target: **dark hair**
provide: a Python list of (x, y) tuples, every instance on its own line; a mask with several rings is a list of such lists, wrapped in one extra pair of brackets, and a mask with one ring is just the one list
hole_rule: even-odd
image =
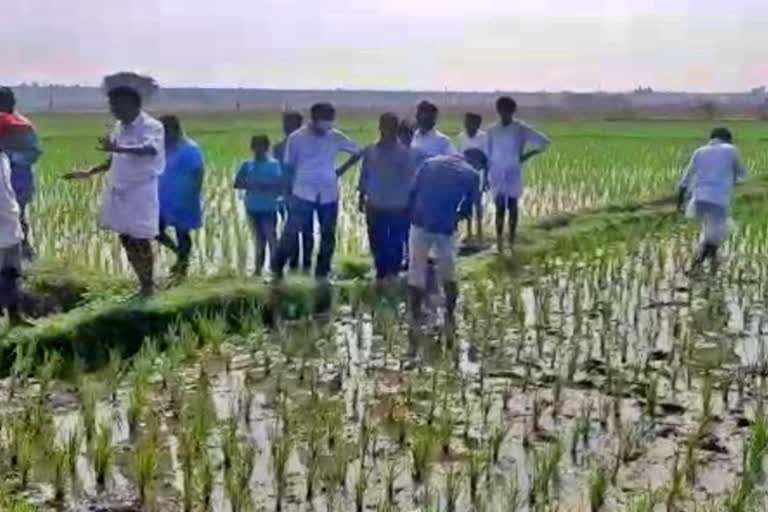
[(439, 111), (438, 107), (434, 103), (424, 100), (419, 103), (417, 107), (417, 112), (428, 112), (438, 116)]
[(471, 120), (475, 121), (479, 123), (482, 123), (482, 115), (472, 112), (468, 112), (464, 115), (466, 120)]
[(394, 113), (390, 112), (386, 112), (380, 115), (379, 121), (380, 125), (386, 121), (393, 122), (398, 128), (399, 130), (400, 125), (400, 121), (398, 116)]
[(162, 123), (166, 129), (170, 128), (174, 130), (178, 133), (182, 133), (182, 128), (180, 120), (177, 115), (165, 115), (160, 118), (161, 123)]
[(13, 90), (8, 87), (2, 86), (4, 87), (0, 87), (0, 108), (6, 108), (10, 111), (14, 111), (16, 104), (16, 98)]
[(283, 113), (283, 119), (284, 121), (291, 120), (295, 120), (299, 125), (303, 123), (303, 117), (301, 113), (297, 111), (287, 111)]
[(121, 86), (112, 89), (108, 91), (108, 96), (110, 99), (123, 98), (127, 98), (134, 102), (136, 106), (141, 107), (142, 103), (142, 99), (140, 94), (135, 90), (129, 87)]
[(334, 118), (336, 114), (336, 110), (332, 104), (328, 102), (321, 102), (313, 105), (310, 110), (310, 114), (313, 121), (320, 119), (327, 118)]
[(503, 96), (498, 98), (496, 105), (497, 110), (503, 110), (501, 109), (507, 110), (516, 111), (517, 107), (517, 102), (512, 98), (508, 96)]
[(733, 143), (733, 136), (730, 130), (724, 127), (718, 127), (713, 129), (710, 135), (710, 139), (717, 139), (727, 143)]
[(269, 137), (265, 134), (258, 134), (251, 137), (251, 147), (262, 146), (266, 148), (264, 149), (269, 149), (270, 145), (270, 141)]

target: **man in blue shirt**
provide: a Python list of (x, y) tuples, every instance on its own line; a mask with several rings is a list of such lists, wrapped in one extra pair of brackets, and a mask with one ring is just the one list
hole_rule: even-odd
[(249, 224), (254, 239), (255, 249), (255, 265), (254, 274), (259, 277), (263, 272), (267, 249), (273, 254), (276, 248), (276, 233), (277, 213), (280, 195), (285, 185), (280, 164), (277, 160), (268, 156), (270, 145), (269, 138), (265, 135), (257, 135), (252, 138), (251, 143), (254, 158), (242, 164), (236, 177), (234, 187), (246, 191), (244, 201)]
[[(202, 204), (201, 193), (204, 175), (204, 163), (202, 151), (194, 141), (185, 136), (179, 118), (168, 114), (160, 119), (164, 126), (166, 163), (164, 172), (159, 179), (160, 223), (157, 241), (175, 253), (178, 259), (171, 269), (171, 275), (179, 280), (187, 275), (192, 247), (191, 232), (202, 227)], [(169, 236), (166, 231), (169, 226), (175, 229), (176, 242)]]
[[(301, 261), (300, 256), (300, 248), (304, 247), (303, 256), (303, 269), (306, 274), (310, 271), (312, 260), (311, 247), (307, 241), (313, 237), (312, 225), (309, 223), (298, 233), (294, 252), (289, 255), (288, 265), (291, 270), (298, 270)], [(288, 137), (302, 127), (303, 123), (303, 118), (302, 114), (296, 111), (288, 111), (283, 114), (282, 121), (284, 138), (274, 146), (272, 152), (273, 156), (282, 166), (284, 161), (285, 153)], [(293, 177), (289, 176), (284, 173), (283, 177), (286, 183), (285, 189), (280, 201), (278, 209), (278, 218), (287, 219), (287, 201), (290, 196), (293, 183)]]
[(439, 276), (444, 288), (446, 299), (446, 323), (453, 327), (455, 308), (458, 296), (458, 287), (455, 275), (456, 243), (455, 236), (459, 218), (467, 214), (479, 198), (480, 192), (480, 179), (475, 170), (461, 156), (451, 155), (434, 157), (426, 161), (417, 174), (412, 195), (412, 209), (410, 237), (409, 241), (410, 252), (408, 282), (411, 301), (411, 316), (415, 323), (421, 319), (421, 306), (427, 285), (427, 273), (430, 254), (435, 254)]

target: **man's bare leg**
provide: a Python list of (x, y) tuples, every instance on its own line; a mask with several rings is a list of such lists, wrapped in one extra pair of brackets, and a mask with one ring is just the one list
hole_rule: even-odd
[(150, 240), (133, 238), (127, 235), (121, 235), (120, 239), (130, 263), (140, 283), (140, 295), (145, 298), (151, 297), (154, 293), (154, 265), (152, 249)]

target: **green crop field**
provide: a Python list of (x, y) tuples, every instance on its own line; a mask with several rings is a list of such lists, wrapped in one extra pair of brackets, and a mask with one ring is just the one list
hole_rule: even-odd
[[(713, 123), (695, 122), (544, 122), (539, 125), (554, 141), (551, 151), (526, 168), (527, 191), (524, 203), (525, 214), (532, 217), (641, 200), (671, 191), (692, 150), (704, 141)], [(42, 255), (78, 260), (108, 271), (126, 271), (126, 266), (114, 237), (96, 230), (96, 215), (101, 182), (68, 184), (59, 178), (64, 172), (91, 165), (103, 158), (95, 149), (96, 138), (109, 130), (111, 121), (105, 115), (61, 115), (33, 116), (43, 139), (45, 154), (38, 168), (39, 194), (32, 213), (33, 232)], [(235, 169), (241, 160), (248, 158), (248, 140), (252, 134), (267, 133), (275, 143), (280, 139), (280, 120), (278, 115), (255, 113), (251, 115), (189, 115), (182, 118), (189, 133), (204, 149), (207, 161), (205, 192), (206, 227), (199, 234), (199, 250), (194, 257), (194, 271), (208, 273), (221, 269), (246, 273), (252, 266), (250, 237), (237, 196), (231, 186)], [(339, 253), (355, 255), (366, 253), (364, 223), (356, 209), (354, 189), (358, 173), (350, 172), (343, 184), (343, 201), (339, 232)], [(768, 168), (768, 153), (761, 151), (767, 133), (763, 123), (740, 121), (730, 123), (750, 168), (759, 173)], [(377, 121), (374, 117), (341, 116), (339, 126), (362, 145), (374, 142), (377, 136)], [(445, 119), (440, 128), (453, 137), (461, 131), (460, 118)]]
[[(653, 512), (662, 511), (755, 512), (768, 510), (765, 460), (768, 453), (768, 170), (768, 125), (747, 121), (722, 123), (655, 121), (621, 122), (566, 121), (534, 123), (554, 140), (550, 151), (526, 168), (525, 226), (512, 256), (478, 255), (459, 260), (462, 294), (455, 333), (441, 329), (439, 295), (431, 297), (426, 327), (411, 332), (398, 288), (381, 298), (364, 280), (338, 280), (336, 306), (326, 314), (265, 322), (263, 312), (288, 296), (250, 280), (252, 250), (240, 203), (231, 186), (235, 166), (247, 156), (248, 136), (264, 132), (279, 139), (279, 116), (272, 114), (183, 116), (188, 132), (206, 152), (205, 227), (199, 234), (192, 280), (143, 303), (123, 303), (122, 290), (84, 296), (75, 309), (38, 320), (38, 328), (11, 331), (0, 343), (1, 365), (9, 375), (0, 385), (0, 511), (67, 510), (206, 512), (290, 511), (354, 512)], [(97, 231), (95, 217), (101, 183), (66, 183), (61, 174), (98, 162), (95, 141), (107, 128), (107, 117), (92, 115), (33, 116), (47, 151), (38, 168), (39, 190), (33, 213), (35, 243), (44, 260), (61, 259), (95, 271), (109, 284), (126, 276), (126, 266), (113, 236)], [(687, 277), (697, 230), (677, 214), (669, 201), (646, 201), (670, 194), (693, 149), (702, 144), (714, 123), (730, 126), (753, 177), (737, 189), (733, 212), (735, 225), (717, 274)], [(339, 238), (340, 255), (367, 257), (363, 224), (355, 204), (355, 171), (344, 180)], [(342, 115), (339, 126), (362, 145), (376, 140), (376, 119)], [(453, 136), (460, 131), (460, 118), (448, 117), (441, 128)], [(105, 356), (96, 364), (85, 356), (95, 353)], [(171, 260), (159, 249), (163, 268)]]

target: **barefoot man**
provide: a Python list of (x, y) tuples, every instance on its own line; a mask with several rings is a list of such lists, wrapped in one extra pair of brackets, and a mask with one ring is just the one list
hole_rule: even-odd
[(88, 171), (67, 174), (67, 179), (85, 179), (108, 171), (107, 183), (103, 193), (99, 223), (102, 228), (116, 232), (140, 284), (140, 296), (146, 298), (154, 293), (154, 284), (152, 242), (159, 234), (158, 221), (159, 217), (158, 178), (163, 172), (165, 164), (164, 151), (164, 129), (162, 123), (142, 111), (142, 105), (158, 88), (156, 82), (151, 78), (131, 73), (120, 73), (105, 77), (103, 87), (108, 96), (111, 112), (117, 121), (111, 136), (100, 139), (98, 149), (110, 155), (110, 159)]

